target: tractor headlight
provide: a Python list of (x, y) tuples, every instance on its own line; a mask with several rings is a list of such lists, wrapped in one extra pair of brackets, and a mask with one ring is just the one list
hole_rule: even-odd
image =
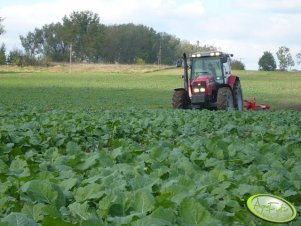
[(203, 87), (202, 87), (198, 90), (201, 92), (205, 92), (206, 89)]
[(193, 91), (195, 93), (204, 93), (206, 89), (203, 87), (199, 87), (201, 88), (194, 88)]
[(198, 88), (194, 88), (193, 92), (194, 90), (194, 93), (199, 93), (200, 91), (200, 89)]

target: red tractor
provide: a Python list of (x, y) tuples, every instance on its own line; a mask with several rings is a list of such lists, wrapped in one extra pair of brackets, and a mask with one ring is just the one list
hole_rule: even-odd
[(191, 55), (189, 59), (190, 62), (188, 66), (186, 55), (185, 53), (183, 54), (184, 76), (183, 75), (184, 83), (184, 88), (176, 88), (172, 99), (174, 108), (179, 108), (186, 109), (191, 108), (210, 109), (214, 109), (230, 111), (234, 109), (239, 111), (243, 111), (243, 96), (239, 78), (231, 73), (231, 58), (234, 54), (228, 54), (218, 51), (212, 52), (199, 52)]

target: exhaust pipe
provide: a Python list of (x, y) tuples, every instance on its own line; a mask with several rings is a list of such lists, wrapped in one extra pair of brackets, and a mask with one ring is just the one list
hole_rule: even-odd
[(188, 67), (186, 53), (184, 53), (183, 56), (183, 61), (184, 65), (183, 63), (184, 69), (184, 87), (188, 94), (189, 91), (188, 90), (188, 84), (189, 86), (188, 81)]

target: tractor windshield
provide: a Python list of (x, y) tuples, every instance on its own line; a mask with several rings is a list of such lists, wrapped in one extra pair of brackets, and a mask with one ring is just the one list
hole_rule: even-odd
[(194, 58), (191, 63), (191, 79), (194, 79), (201, 76), (206, 76), (209, 74), (213, 75), (216, 81), (222, 83), (223, 79), (222, 75), (222, 71), (220, 59), (219, 57), (205, 57), (207, 58), (201, 57), (203, 58)]

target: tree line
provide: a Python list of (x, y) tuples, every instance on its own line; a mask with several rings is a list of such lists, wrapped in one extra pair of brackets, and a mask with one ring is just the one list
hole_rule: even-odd
[[(79, 12), (74, 12), (69, 15), (62, 18), (62, 22), (47, 24), (40, 28), (36, 28), (24, 36), (20, 36), (21, 43), (24, 50), (23, 55), (19, 50), (15, 50), (8, 54), (8, 61), (23, 64), (33, 64), (34, 61), (47, 62), (69, 62), (71, 56), (71, 61), (97, 63), (101, 62), (108, 63), (120, 63), (127, 64), (142, 63), (153, 64), (157, 63), (162, 64), (173, 64), (182, 56), (183, 52), (190, 53), (197, 51), (217, 50), (215, 47), (207, 45), (201, 46), (194, 45), (186, 41), (164, 32), (157, 32), (152, 28), (142, 25), (136, 25), (131, 23), (118, 25), (105, 25), (101, 23), (98, 14), (88, 11), (81, 11)], [(20, 61), (20, 54), (22, 58)]]
[[(281, 46), (276, 53), (277, 59), (278, 57), (279, 66), (279, 70), (285, 71), (289, 69), (295, 65), (295, 63), (290, 52), (290, 48), (283, 46)], [(272, 53), (268, 51), (264, 51), (263, 55), (260, 58), (258, 62), (259, 68), (259, 70), (268, 71), (273, 71), (277, 69), (277, 67), (275, 59)], [(297, 60), (297, 64), (301, 64), (301, 50), (296, 56)]]

